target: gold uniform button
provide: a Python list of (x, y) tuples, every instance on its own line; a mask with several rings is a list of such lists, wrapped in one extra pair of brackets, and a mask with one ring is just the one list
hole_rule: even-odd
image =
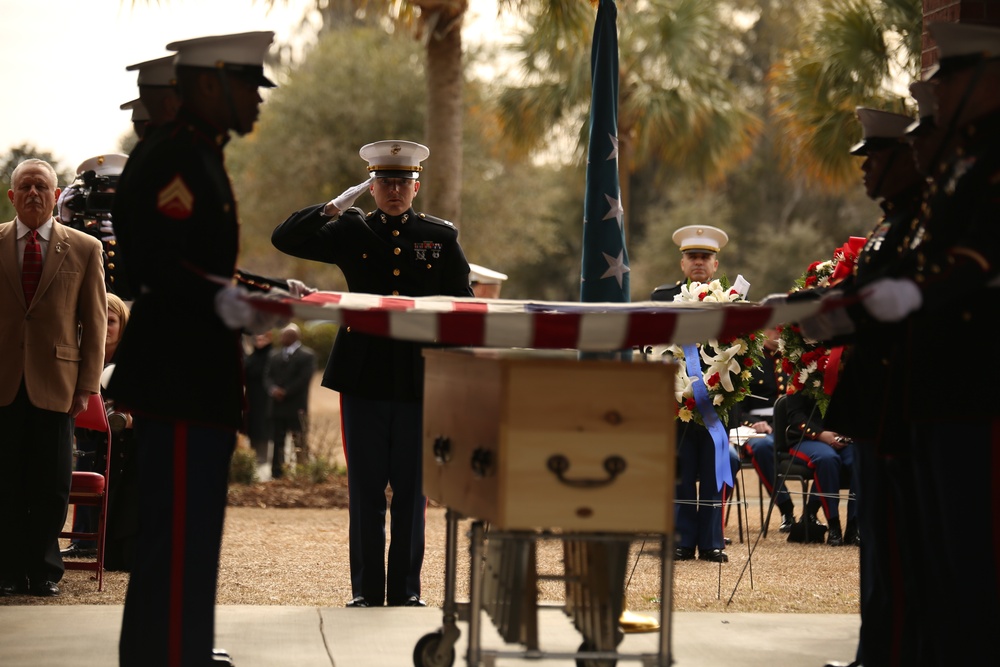
[(398, 269), (394, 269), (393, 271), (393, 275), (395, 276), (399, 276), (400, 274), (400, 270)]
[(111, 258), (115, 256), (115, 251), (111, 250), (113, 251), (108, 251), (108, 257)]
[(393, 249), (393, 254), (398, 256), (401, 252), (401, 248), (397, 247)]
[(397, 290), (393, 290), (392, 293), (393, 296), (397, 296), (399, 295), (399, 291)]
[(392, 236), (394, 237), (398, 237), (400, 233), (400, 231), (398, 230), (393, 230), (392, 232)]
[(351, 328), (349, 325), (347, 328), (346, 326), (346, 330), (349, 334), (351, 332)]
[(432, 264), (428, 263), (426, 266), (427, 269), (431, 269), (432, 268)]
[(367, 259), (368, 256), (367, 253), (362, 253), (362, 259)]
[(115, 267), (114, 263), (109, 262), (106, 267), (110, 270), (114, 270)]

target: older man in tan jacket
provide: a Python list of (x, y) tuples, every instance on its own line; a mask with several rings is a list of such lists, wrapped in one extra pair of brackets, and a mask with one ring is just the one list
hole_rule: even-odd
[(5, 517), (4, 546), (0, 551), (0, 596), (29, 593), (40, 596), (56, 596), (64, 568), (58, 549), (58, 535), (65, 523), (72, 468), (72, 442), (74, 418), (86, 408), (90, 395), (98, 393), (103, 363), (107, 324), (107, 308), (101, 245), (96, 239), (58, 223), (52, 214), (59, 192), (55, 170), (43, 160), (28, 159), (14, 169), (8, 194), (18, 216), (13, 221), (0, 224), (0, 345), (5, 354), (0, 370), (0, 457), (7, 479), (0, 487), (0, 503)]

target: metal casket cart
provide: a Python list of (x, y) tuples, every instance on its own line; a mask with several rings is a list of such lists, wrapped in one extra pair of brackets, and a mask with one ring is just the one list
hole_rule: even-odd
[[(673, 512), (675, 449), (674, 397), (675, 365), (579, 358), (575, 351), (426, 349), (423, 468), (424, 494), (447, 508), (445, 583), (442, 628), (421, 638), (414, 650), (415, 667), (448, 667), (454, 663), (459, 621), (468, 622), (467, 666), (494, 665), (497, 658), (572, 659), (584, 667), (611, 666), (619, 659), (637, 660), (648, 666), (670, 666), (670, 630)], [(615, 651), (624, 636), (617, 624), (622, 612), (629, 545), (634, 539), (659, 540), (661, 563), (659, 650), (652, 654), (625, 654)], [(544, 606), (561, 607), (584, 639), (577, 652), (545, 652), (540, 649), (537, 612)], [(469, 602), (456, 601), (458, 522), (471, 518)], [(536, 571), (536, 544), (541, 540), (560, 540), (563, 545), (563, 571), (560, 576)], [(483, 649), (480, 636), (484, 611), (507, 644), (524, 644), (525, 651)], [(566, 591), (563, 605), (540, 605), (537, 585), (543, 578), (565, 580)]]

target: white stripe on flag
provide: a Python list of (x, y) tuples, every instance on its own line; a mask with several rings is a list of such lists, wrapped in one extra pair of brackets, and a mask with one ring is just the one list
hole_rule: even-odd
[(722, 327), (725, 315), (723, 308), (699, 310), (691, 309), (690, 313), (686, 313), (678, 319), (676, 329), (673, 336), (673, 344), (680, 346), (699, 343), (716, 338)]
[(608, 312), (604, 313), (586, 313), (580, 319), (580, 329), (578, 333), (577, 349), (585, 351), (604, 351), (620, 348), (628, 332), (629, 316), (627, 312)]
[(489, 347), (507, 348), (512, 347), (531, 347), (533, 340), (533, 315), (529, 313), (507, 313), (503, 317), (497, 318), (486, 316), (485, 321), (484, 346)]
[(439, 313), (433, 312), (420, 312), (412, 310), (409, 311), (390, 311), (389, 316), (389, 334), (391, 338), (425, 342), (435, 342), (439, 339), (438, 324)]

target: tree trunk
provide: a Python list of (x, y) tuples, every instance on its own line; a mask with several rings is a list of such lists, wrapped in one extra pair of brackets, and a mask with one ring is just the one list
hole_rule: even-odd
[(427, 68), (428, 106), (426, 135), (431, 154), (422, 178), (421, 198), (425, 201), (416, 208), (459, 225), (461, 216), (463, 113), (463, 62), (461, 32), (461, 17), (442, 32), (432, 31), (427, 40)]

